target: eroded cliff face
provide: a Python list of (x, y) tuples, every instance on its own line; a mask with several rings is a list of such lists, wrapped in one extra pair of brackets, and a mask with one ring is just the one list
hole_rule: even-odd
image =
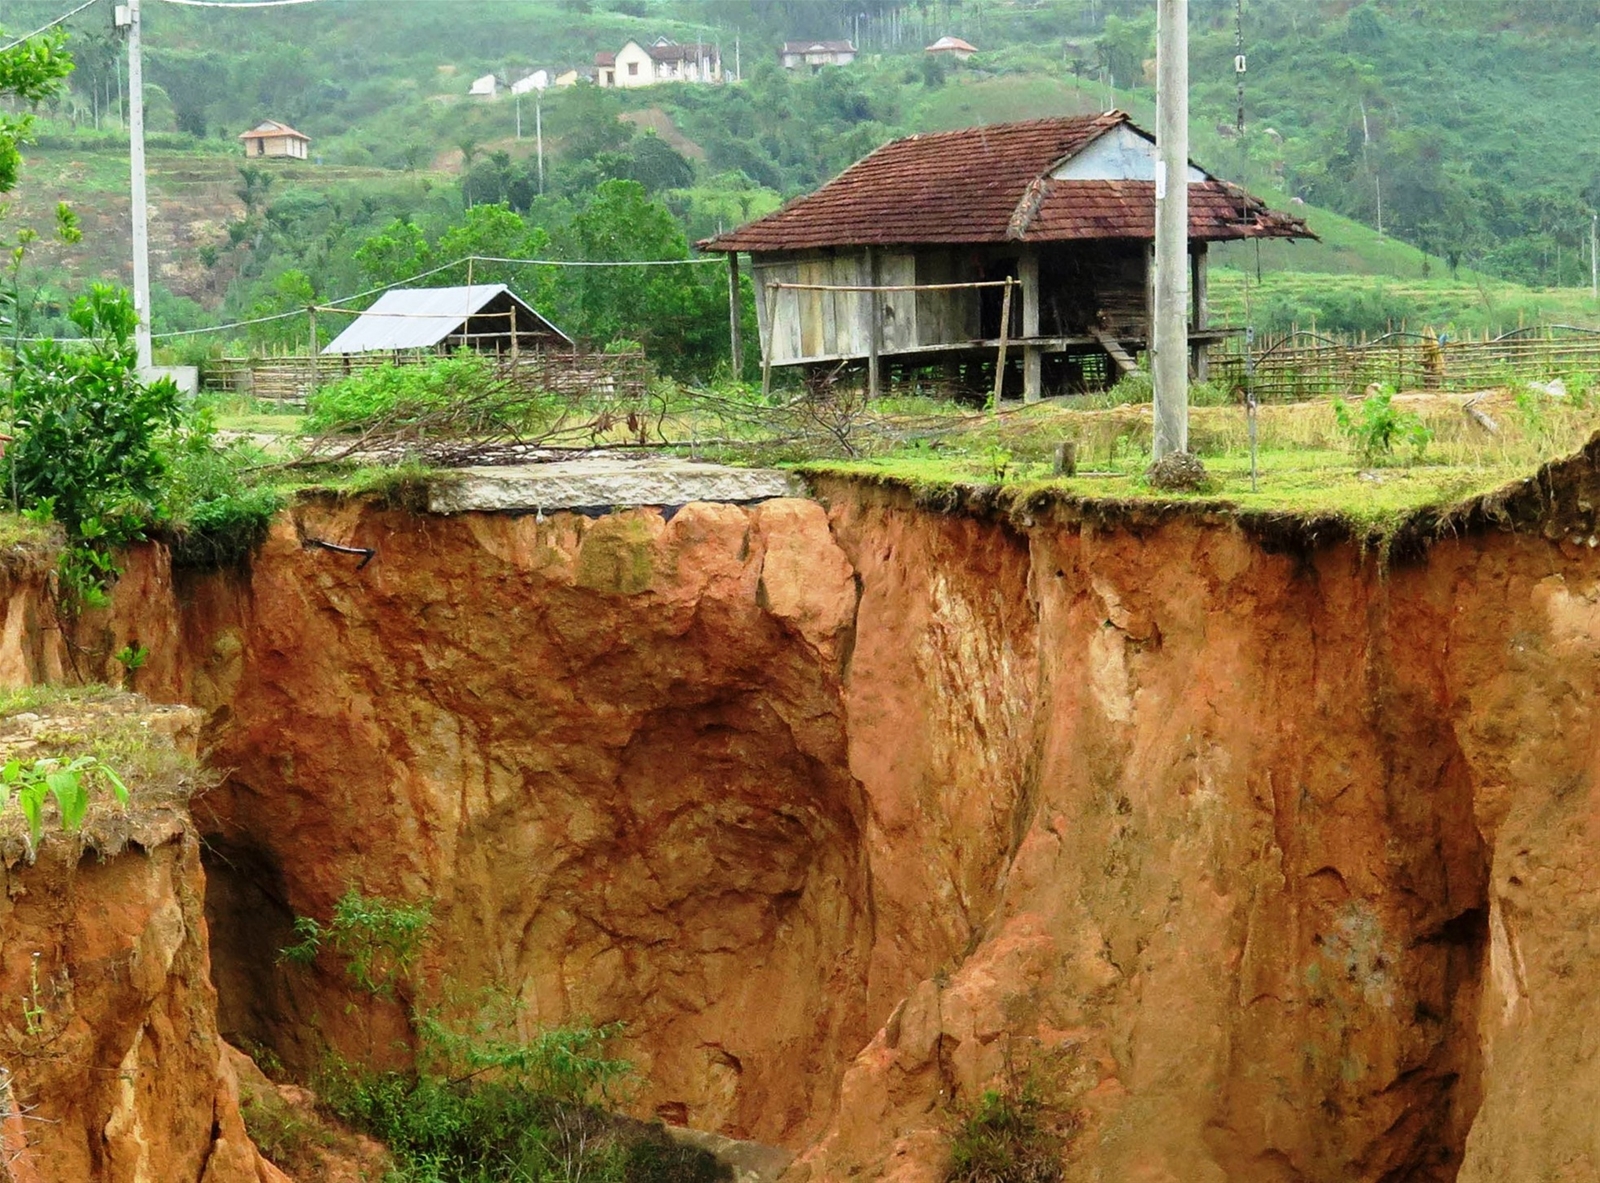
[[(210, 759), (232, 775), (196, 809), (212, 841), (213, 925), (226, 1031), (265, 1042), (295, 1066), (314, 1067), (327, 1040), (350, 1056), (384, 1048), (404, 1029), (398, 1015), (346, 1019), (337, 983), (275, 963), (292, 912), (325, 918), (348, 886), (394, 898), (432, 900), (438, 925), (426, 974), (466, 987), (496, 984), (525, 1002), (530, 1023), (626, 1019), (629, 1051), (649, 1083), (644, 1103), (670, 1119), (772, 1141), (793, 1139), (823, 1120), (840, 1070), (872, 1030), (861, 989), (872, 931), (860, 792), (850, 775), (840, 681), (852, 640), (857, 585), (818, 504), (786, 500), (752, 508), (692, 504), (667, 521), (656, 511), (552, 519), (483, 515), (442, 518), (308, 505), (273, 533), (245, 585), (200, 581), (183, 620), (198, 654), (179, 692), (216, 713)], [(370, 566), (301, 544), (305, 536), (378, 547)]]
[[(168, 1183), (281, 1183), (283, 1176), (259, 1157), (241, 1121), (237, 1081), (215, 1027), (215, 993), (209, 978), (199, 843), (181, 808), (136, 807), (130, 817), (114, 821), (114, 834), (48, 835), (31, 863), (8, 841), (0, 865), (0, 998), (6, 1000), (0, 1030), (0, 1177), (19, 1183)], [(166, 711), (157, 721), (192, 748), (198, 722)]]
[[(1592, 547), (1595, 462), (1583, 456), (1502, 517), (1519, 532), (1473, 523), (1420, 558), (1388, 567), (1349, 544), (1266, 544), (1229, 520), (1190, 516), (1099, 527), (1067, 508), (984, 516), (929, 512), (900, 493), (838, 483), (807, 500), (582, 516), (438, 518), (354, 505), (301, 505), (244, 572), (171, 578), (156, 555), (129, 574), (108, 631), (153, 645), (145, 688), (207, 708), (212, 761), (232, 775), (200, 804), (222, 1027), (308, 1067), (325, 1042), (361, 1055), (405, 1030), (396, 1013), (347, 1014), (342, 984), (275, 964), (294, 912), (324, 917), (345, 888), (435, 901), (439, 939), (426, 973), (511, 989), (536, 1023), (623, 1018), (648, 1085), (640, 1104), (670, 1119), (802, 1150), (794, 1178), (939, 1179), (955, 1101), (970, 1100), (1007, 1067), (1029, 1066), (1081, 1125), (1068, 1154), (1069, 1179), (1284, 1181), (1588, 1178), (1600, 1170), (1592, 1120), (1600, 1079), (1591, 1033), (1589, 918), (1596, 913), (1596, 715), (1600, 676), (1600, 558)], [(371, 565), (302, 545), (307, 538), (378, 548)]]

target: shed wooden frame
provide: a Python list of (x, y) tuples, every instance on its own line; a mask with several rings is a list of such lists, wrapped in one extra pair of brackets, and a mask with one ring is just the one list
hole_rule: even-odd
[[(1034, 121), (894, 141), (820, 189), (765, 218), (700, 244), (702, 249), (727, 252), (735, 283), (741, 250), (750, 256), (763, 358), (775, 367), (863, 367), (870, 387), (879, 388), (883, 366), (939, 367), (968, 374), (970, 386), (1014, 390), (1030, 402), (1047, 393), (1108, 384), (1148, 346), (1153, 297), (1154, 180), (1153, 140), (1119, 111), (1100, 116)], [(1191, 166), (1190, 345), (1193, 368), (1204, 376), (1206, 347), (1236, 330), (1209, 324), (1207, 301), (1208, 242), (1253, 237), (1311, 237), (1304, 224)], [(972, 285), (1017, 279), (1021, 294), (1001, 332), (1002, 290)], [(991, 379), (1002, 337), (1012, 346), (1017, 372)]]

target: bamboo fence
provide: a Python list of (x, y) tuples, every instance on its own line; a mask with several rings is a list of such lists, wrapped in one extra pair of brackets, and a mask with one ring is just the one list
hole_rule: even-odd
[[(423, 351), (311, 358), (307, 355), (220, 358), (201, 364), (201, 381), (204, 389), (281, 402), (302, 402), (314, 385), (326, 385), (348, 376), (392, 365), (425, 364), (439, 355)], [(622, 404), (642, 401), (649, 388), (650, 371), (643, 353), (604, 353), (524, 352), (517, 358), (504, 355), (492, 358), (495, 379), (512, 382), (524, 390), (542, 390), (570, 397), (613, 399)]]
[(1374, 337), (1343, 338), (1303, 331), (1248, 342), (1240, 336), (1213, 345), (1208, 357), (1211, 379), (1234, 388), (1252, 390), (1259, 402), (1282, 402), (1360, 394), (1373, 383), (1400, 389), (1467, 391), (1579, 373), (1600, 375), (1600, 330), (1561, 325), (1521, 328), (1496, 336), (1436, 338), (1430, 334), (1398, 330)]

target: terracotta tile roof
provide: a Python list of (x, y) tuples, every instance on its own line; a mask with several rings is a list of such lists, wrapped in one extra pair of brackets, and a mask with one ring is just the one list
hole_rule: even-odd
[[(1095, 116), (1044, 119), (910, 137), (884, 145), (820, 189), (755, 222), (699, 244), (709, 251), (777, 251), (839, 246), (1065, 241), (1077, 239), (1154, 238), (1154, 197), (1152, 181), (1052, 181), (1050, 171), (1111, 128), (1131, 121), (1123, 112)], [(1235, 186), (1211, 179), (1190, 185), (1191, 237), (1208, 240), (1260, 237), (1311, 237), (1301, 220), (1274, 211)]]
[(598, 51), (595, 55), (595, 64), (598, 66), (614, 66), (616, 63), (616, 53), (613, 51)]
[(310, 137), (281, 122), (273, 120), (265, 120), (252, 129), (236, 137), (245, 140), (289, 137), (310, 142)]

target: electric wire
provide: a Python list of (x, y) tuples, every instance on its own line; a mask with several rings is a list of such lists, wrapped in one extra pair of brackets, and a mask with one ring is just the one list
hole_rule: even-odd
[[(397, 281), (350, 295), (323, 301), (321, 306), (331, 308), (383, 293), (444, 271), (471, 263), (481, 262), (566, 267), (614, 267), (693, 264), (720, 262), (710, 257), (684, 260), (628, 261), (529, 260), (478, 256), (468, 256)], [(152, 341), (217, 333), (305, 315), (303, 308), (291, 311), (209, 327), (152, 334)]]
[(86, 0), (83, 4), (28, 34), (0, 47), (0, 52), (6, 52), (47, 31), (63, 23), (85, 10), (100, 0)]
[(587, 261), (543, 259), (519, 259), (482, 256), (471, 256), (471, 261), (510, 264), (567, 267), (638, 267), (699, 265), (711, 263), (721, 263), (720, 259), (709, 256), (685, 259), (651, 260)]
[(152, 340), (198, 335), (251, 326), (305, 315), (304, 310), (297, 310), (234, 322), (230, 324), (192, 330), (168, 332), (152, 334)]
[(238, 0), (238, 2), (224, 2), (224, 0), (164, 0), (164, 2), (184, 6), (227, 9), (232, 8), (248, 9), (278, 7), (322, 2), (319, 0)]

